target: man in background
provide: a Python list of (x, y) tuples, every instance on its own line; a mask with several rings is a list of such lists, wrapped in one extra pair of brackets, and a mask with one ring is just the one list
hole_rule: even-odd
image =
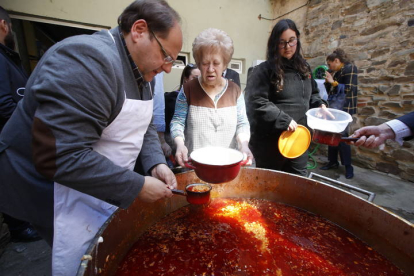
[[(4, 8), (0, 6), (0, 133), (12, 114), (16, 107), (18, 102), (23, 98), (25, 87), (28, 77), (22, 66), (19, 54), (15, 51), (16, 45), (12, 29), (11, 20), (8, 14)], [(12, 239), (16, 241), (31, 241), (38, 240), (41, 238), (29, 223), (15, 219), (5, 214), (4, 215), (4, 221), (9, 227)], [(3, 231), (8, 228), (0, 226), (0, 240), (4, 235)]]
[(231, 81), (235, 83), (241, 88), (240, 79), (239, 73), (232, 69), (228, 68), (223, 72), (223, 77), (224, 77)]

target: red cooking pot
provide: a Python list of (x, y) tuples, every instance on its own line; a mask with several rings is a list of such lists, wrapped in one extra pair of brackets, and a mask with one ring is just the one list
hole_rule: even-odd
[(314, 129), (314, 131), (312, 141), (316, 143), (329, 145), (330, 146), (338, 146), (340, 142), (347, 142), (356, 141), (360, 138), (341, 137), (341, 133), (337, 133), (319, 130), (318, 129)]
[(186, 196), (187, 201), (191, 204), (197, 204), (195, 205), (205, 204), (209, 202), (210, 200), (210, 192), (212, 188), (211, 185), (203, 183), (194, 183), (186, 186), (184, 192), (183, 190), (171, 189), (172, 193), (175, 194), (179, 195)]
[(227, 182), (232, 180), (237, 177), (241, 166), (247, 165), (248, 159), (243, 161), (243, 155), (241, 152), (234, 149), (219, 147), (205, 147), (193, 151), (190, 155), (190, 161), (185, 163), (186, 167), (194, 170), (197, 176), (202, 180), (209, 183), (216, 184)]

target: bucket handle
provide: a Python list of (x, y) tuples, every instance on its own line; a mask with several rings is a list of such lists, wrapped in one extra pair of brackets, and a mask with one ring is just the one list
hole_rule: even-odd
[[(326, 180), (334, 183), (340, 186), (347, 188), (351, 190), (354, 190), (368, 196), (367, 202), (368, 201), (372, 203), (376, 195), (375, 193), (359, 188), (345, 183), (326, 177), (322, 175), (311, 172), (308, 177), (308, 178), (312, 179), (313, 176), (315, 176), (324, 180)], [(335, 187), (335, 186), (325, 183), (324, 184)]]

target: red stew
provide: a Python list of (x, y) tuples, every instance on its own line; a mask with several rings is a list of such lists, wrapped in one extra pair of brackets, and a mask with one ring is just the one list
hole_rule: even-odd
[(251, 199), (213, 199), (208, 206), (202, 208), (190, 205), (182, 208), (161, 220), (140, 237), (119, 266), (117, 275), (285, 275), (404, 275), (404, 273), (377, 252), (348, 232), (319, 216), (297, 208), (265, 200)]
[(187, 195), (187, 200), (189, 203), (198, 205), (201, 204), (205, 204), (209, 202), (210, 200), (210, 194), (211, 186), (205, 184), (201, 184), (197, 183), (199, 184), (192, 184), (186, 187)]
[(312, 141), (313, 141), (320, 144), (324, 144), (332, 146), (337, 146), (341, 140), (341, 134), (339, 133), (335, 133), (319, 130), (314, 130), (313, 135)]

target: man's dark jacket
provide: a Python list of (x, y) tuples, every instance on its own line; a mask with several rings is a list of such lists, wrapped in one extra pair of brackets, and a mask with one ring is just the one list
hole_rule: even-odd
[(24, 94), (24, 88), (28, 79), (27, 75), (22, 66), (19, 54), (7, 47), (0, 43), (0, 133), (1, 131), (15, 109), (18, 103), (22, 98)]

